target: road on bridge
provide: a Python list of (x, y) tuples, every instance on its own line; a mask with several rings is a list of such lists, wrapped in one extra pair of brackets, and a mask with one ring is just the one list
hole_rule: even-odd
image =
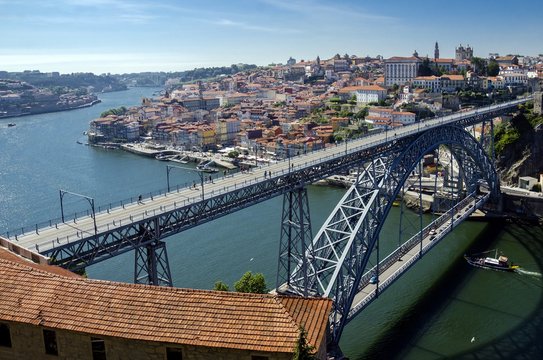
[[(95, 214), (95, 220), (91, 216), (87, 216), (50, 224), (50, 226), (28, 230), (16, 236), (12, 233), (8, 238), (23, 247), (43, 253), (53, 248), (93, 237), (93, 236), (119, 227), (193, 204), (202, 200), (202, 190), (198, 183), (196, 187), (180, 188), (168, 193), (99, 212)], [(426, 120), (422, 122), (372, 134), (361, 138), (309, 153), (300, 155), (275, 163), (255, 168), (249, 172), (238, 173), (206, 182), (203, 191), (203, 195), (205, 199), (223, 194), (264, 181), (270, 177), (277, 177), (309, 167), (318, 167), (319, 163), (348, 154), (378, 146), (397, 140), (434, 127), (455, 123), (468, 117), (478, 115), (482, 115), (523, 103), (527, 99), (522, 99), (511, 102)], [(266, 171), (267, 177), (263, 176)]]

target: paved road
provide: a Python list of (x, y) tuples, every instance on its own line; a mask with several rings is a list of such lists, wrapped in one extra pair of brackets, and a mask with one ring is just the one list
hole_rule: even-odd
[[(427, 129), (455, 122), (466, 117), (476, 114), (480, 114), (508, 107), (512, 105), (496, 105), (433, 119), (387, 131), (381, 132), (325, 149), (293, 157), (287, 160), (257, 168), (248, 173), (240, 173), (214, 180), (212, 184), (208, 182), (204, 185), (204, 197), (207, 198), (248, 186), (264, 180), (264, 172), (271, 173), (273, 177), (310, 166), (316, 166), (320, 163), (329, 159), (339, 157), (345, 154), (373, 147), (384, 143), (402, 138)], [(196, 188), (184, 188), (159, 196), (144, 199), (140, 202), (136, 202), (119, 207), (96, 213), (96, 232), (100, 233), (125, 225), (129, 222), (137, 221), (163, 213), (200, 201), (202, 196), (201, 184), (197, 184)], [(41, 252), (48, 250), (56, 246), (77, 241), (95, 235), (94, 220), (89, 216), (70, 220), (66, 219), (65, 223), (59, 223), (43, 228), (36, 229), (17, 236), (11, 235), (9, 239), (24, 247)], [(521, 103), (527, 100), (515, 100), (513, 104)]]

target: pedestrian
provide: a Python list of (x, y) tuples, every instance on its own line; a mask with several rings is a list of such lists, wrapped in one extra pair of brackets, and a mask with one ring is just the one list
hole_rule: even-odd
[(138, 197), (138, 203), (139, 205), (142, 201), (142, 197), (141, 193)]

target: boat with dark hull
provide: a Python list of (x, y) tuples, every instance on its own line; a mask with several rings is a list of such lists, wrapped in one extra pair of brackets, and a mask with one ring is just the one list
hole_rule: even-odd
[(521, 267), (518, 265), (514, 265), (507, 257), (502, 255), (497, 256), (497, 250), (495, 256), (496, 257), (480, 256), (486, 253), (470, 255), (464, 255), (464, 257), (469, 264), (476, 267), (495, 270), (502, 271), (507, 271), (511, 272), (515, 271)]

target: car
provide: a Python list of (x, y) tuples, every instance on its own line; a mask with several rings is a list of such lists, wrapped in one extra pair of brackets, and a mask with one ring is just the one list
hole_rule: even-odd
[(370, 284), (377, 284), (379, 281), (378, 277), (375, 273), (374, 276), (373, 274), (369, 281)]

